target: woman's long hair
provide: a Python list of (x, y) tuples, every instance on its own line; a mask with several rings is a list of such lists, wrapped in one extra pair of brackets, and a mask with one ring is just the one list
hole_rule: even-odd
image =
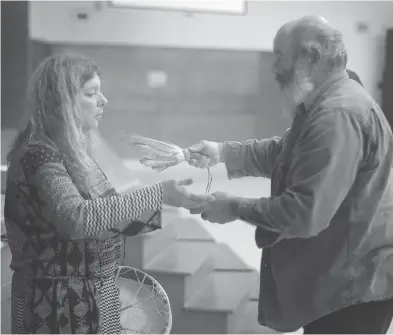
[(27, 99), (27, 125), (17, 136), (6, 160), (10, 161), (16, 152), (23, 146), (35, 135), (47, 137), (53, 141), (61, 154), (69, 162), (73, 171), (72, 175), (78, 185), (87, 188), (89, 184), (88, 171), (90, 160), (88, 156), (93, 134), (87, 134), (82, 129), (82, 112), (78, 104), (77, 95), (87, 81), (93, 78), (95, 74), (100, 75), (100, 71), (97, 65), (89, 59), (81, 56), (68, 54), (51, 56), (43, 61), (34, 72), (29, 85)]

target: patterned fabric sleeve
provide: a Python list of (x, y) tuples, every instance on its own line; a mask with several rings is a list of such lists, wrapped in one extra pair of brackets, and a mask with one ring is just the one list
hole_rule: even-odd
[(120, 221), (137, 219), (145, 210), (161, 210), (163, 194), (162, 185), (158, 184), (138, 190), (128, 194), (111, 196), (106, 198), (97, 198), (93, 200), (85, 200), (77, 189), (65, 167), (61, 155), (51, 150), (45, 150), (37, 151), (26, 151), (23, 162), (26, 173), (33, 187), (31, 191), (35, 200), (39, 205), (39, 213), (44, 222), (54, 224), (58, 233), (68, 238), (76, 239), (95, 236), (112, 228), (116, 228)]

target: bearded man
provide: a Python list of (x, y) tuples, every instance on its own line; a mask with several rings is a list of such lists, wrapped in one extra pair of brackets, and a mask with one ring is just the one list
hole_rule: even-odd
[(215, 199), (204, 207), (190, 211), (206, 220), (222, 224), (240, 219), (256, 227), (256, 245), (262, 250), (259, 308), (259, 323), (281, 332), (291, 332), (303, 327), (305, 333), (386, 333), (393, 317), (393, 136), (389, 125), (380, 107), (367, 92), (346, 74), (347, 52), (341, 33), (320, 17), (310, 16), (289, 22), (280, 28), (274, 40), (275, 61), (273, 71), (289, 108), (292, 124), (282, 137), (259, 140), (249, 140), (243, 143), (230, 141), (222, 143), (202, 141), (189, 149), (204, 156), (190, 162), (192, 166), (203, 167), (221, 162), (225, 163), (229, 179), (247, 176), (271, 178), (271, 196), (267, 198), (242, 198), (219, 192), (213, 194)]

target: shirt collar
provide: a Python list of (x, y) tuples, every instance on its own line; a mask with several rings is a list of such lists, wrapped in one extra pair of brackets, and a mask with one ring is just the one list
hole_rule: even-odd
[(334, 75), (321, 85), (311, 92), (303, 102), (304, 106), (306, 110), (309, 110), (310, 108), (323, 93), (327, 91), (329, 87), (330, 87), (337, 82), (342, 80), (344, 79), (348, 79), (349, 77), (346, 71), (344, 69), (343, 71), (338, 73)]

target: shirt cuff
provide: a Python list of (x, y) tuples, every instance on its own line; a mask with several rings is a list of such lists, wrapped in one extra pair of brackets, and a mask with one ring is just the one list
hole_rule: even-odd
[(242, 143), (238, 142), (227, 141), (222, 144), (222, 160), (225, 164), (227, 171), (228, 179), (239, 178), (244, 176), (243, 169), (243, 162), (244, 158), (242, 156)]
[(260, 200), (243, 198), (240, 202), (238, 207), (237, 214), (238, 218), (239, 218), (245, 221), (248, 221), (251, 217), (257, 204), (256, 202)]
[(238, 218), (251, 224), (255, 226), (256, 228), (255, 238), (258, 248), (264, 248), (269, 247), (279, 242), (284, 236), (280, 233), (269, 230), (263, 223), (263, 214), (258, 209), (261, 201), (264, 201), (264, 199), (242, 199), (239, 205), (238, 212)]

